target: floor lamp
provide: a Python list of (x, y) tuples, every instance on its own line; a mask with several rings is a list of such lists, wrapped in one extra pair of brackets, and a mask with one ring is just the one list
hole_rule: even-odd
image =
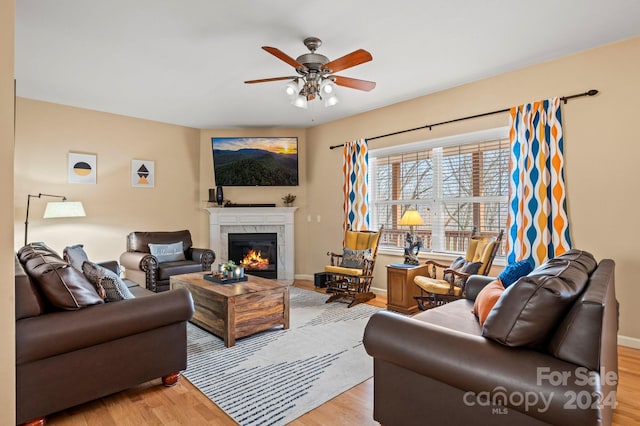
[(38, 195), (33, 195), (29, 194), (28, 197), (25, 224), (25, 230), (24, 245), (27, 246), (30, 200), (32, 198), (39, 198), (46, 197), (59, 198), (61, 202), (48, 202), (44, 213), (43, 218), (57, 218), (80, 217), (86, 216), (83, 206), (81, 202), (69, 202), (65, 196), (39, 193)]

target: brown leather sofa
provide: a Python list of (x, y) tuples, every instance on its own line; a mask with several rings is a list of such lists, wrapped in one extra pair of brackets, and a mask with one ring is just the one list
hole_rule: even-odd
[(481, 327), (472, 310), (477, 294), (492, 278), (477, 276), (469, 277), (466, 298), (408, 317), (386, 311), (377, 313), (370, 319), (364, 334), (364, 347), (374, 359), (374, 419), (386, 426), (433, 425), (611, 425), (617, 385), (617, 342), (618, 306), (615, 296), (614, 261), (606, 259), (597, 264), (590, 254), (576, 250), (572, 250), (539, 267), (505, 290)]
[[(196, 272), (209, 271), (216, 257), (213, 250), (193, 247), (190, 231), (186, 230), (181, 231), (159, 232), (132, 232), (127, 236), (126, 251), (120, 257), (120, 264), (125, 268), (125, 277), (152, 291), (157, 292), (169, 290), (170, 286), (170, 276)], [(162, 262), (155, 256), (151, 252), (149, 244), (170, 244), (182, 242), (184, 260), (178, 260)]]
[[(183, 289), (157, 294), (128, 281), (128, 288), (135, 298), (105, 303), (83, 281), (82, 274), (63, 261), (58, 254), (41, 243), (32, 256), (25, 256), (21, 248), (15, 259), (16, 373), (16, 424), (30, 423), (43, 424), (45, 416), (64, 409), (99, 398), (160, 377), (166, 386), (175, 384), (186, 366), (186, 323), (193, 315), (193, 303), (190, 293)], [(117, 274), (117, 262), (111, 262), (105, 266), (114, 267)], [(61, 309), (61, 304), (72, 304)]]

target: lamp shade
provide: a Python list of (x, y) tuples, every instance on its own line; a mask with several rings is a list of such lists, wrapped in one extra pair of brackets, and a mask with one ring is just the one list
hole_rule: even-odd
[(43, 218), (57, 218), (78, 217), (82, 217), (86, 216), (86, 214), (82, 204), (82, 202), (77, 202), (64, 201), (60, 202), (48, 202), (44, 213)]
[(407, 209), (400, 220), (399, 225), (409, 226), (424, 225), (423, 219), (417, 210), (413, 209)]

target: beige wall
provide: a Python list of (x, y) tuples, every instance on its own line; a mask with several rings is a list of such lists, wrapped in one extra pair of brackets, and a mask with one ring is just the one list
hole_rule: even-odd
[[(133, 230), (174, 230), (195, 228), (204, 213), (200, 210), (198, 181), (200, 171), (199, 130), (26, 99), (18, 98), (17, 107), (15, 163), (15, 230), (14, 245), (17, 249), (23, 245), (27, 195), (42, 193), (64, 195), (70, 200), (82, 201), (87, 214), (85, 218), (65, 219), (41, 219), (47, 201), (58, 201), (50, 198), (32, 198), (29, 216), (29, 241), (43, 241), (59, 252), (67, 245), (83, 243), (90, 258), (98, 261), (118, 258), (125, 248), (125, 236)], [(68, 183), (67, 167), (69, 151), (97, 155), (97, 183), (93, 185)], [(155, 188), (135, 188), (131, 186), (130, 172), (132, 159), (151, 160), (155, 162)], [(194, 243), (200, 244), (205, 241), (194, 234)]]
[(0, 185), (3, 201), (0, 205), (0, 228), (5, 229), (0, 235), (0, 339), (0, 375), (3, 383), (0, 389), (0, 425), (15, 425), (15, 338), (13, 236), (13, 203), (10, 194), (13, 194), (14, 146), (14, 30), (15, 0), (0, 0), (0, 65)]
[[(341, 191), (340, 150), (329, 150), (327, 146), (360, 137), (370, 137), (423, 125), (504, 108), (544, 98), (581, 93), (593, 88), (601, 92), (595, 97), (575, 99), (563, 106), (563, 124), (565, 139), (566, 179), (569, 211), (574, 247), (592, 252), (598, 259), (611, 258), (616, 261), (616, 288), (621, 307), (620, 334), (634, 338), (633, 344), (640, 344), (640, 288), (637, 284), (637, 273), (640, 269), (640, 257), (637, 251), (640, 232), (636, 219), (640, 206), (637, 186), (639, 179), (637, 162), (640, 157), (640, 145), (635, 130), (635, 123), (640, 114), (638, 71), (640, 67), (640, 37), (462, 86), (307, 130), (307, 156), (314, 161), (307, 168), (309, 201), (308, 211), (324, 216), (323, 226), (310, 226), (308, 238), (314, 244), (307, 244), (305, 254), (310, 259), (308, 272), (321, 270), (326, 261), (325, 251), (341, 246)], [(434, 128), (371, 141), (370, 149), (407, 142), (508, 125), (508, 114), (502, 114)], [(386, 275), (384, 265), (399, 259), (381, 255), (376, 265), (374, 287), (386, 289)]]

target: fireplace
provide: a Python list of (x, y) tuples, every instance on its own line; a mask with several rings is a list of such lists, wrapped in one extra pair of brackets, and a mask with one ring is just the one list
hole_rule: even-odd
[(245, 273), (271, 279), (277, 279), (277, 233), (228, 233), (228, 259), (244, 267)]
[(217, 260), (224, 261), (228, 259), (228, 233), (277, 233), (277, 280), (284, 282), (291, 285), (294, 281), (295, 257), (294, 219), (297, 207), (236, 207), (230, 208), (210, 207), (205, 209), (209, 214), (209, 246), (215, 251)]

